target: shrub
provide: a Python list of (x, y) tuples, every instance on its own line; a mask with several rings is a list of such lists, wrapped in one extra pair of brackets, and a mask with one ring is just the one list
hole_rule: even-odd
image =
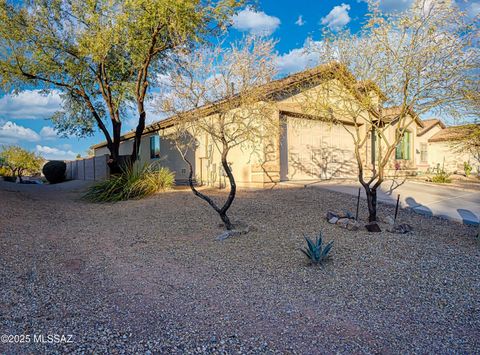
[(322, 233), (320, 232), (315, 241), (307, 237), (305, 237), (307, 244), (307, 248), (303, 249), (300, 249), (306, 256), (312, 264), (321, 264), (331, 256), (329, 254), (333, 246), (333, 241), (331, 241), (325, 245), (322, 238)]
[(442, 168), (443, 169), (438, 169), (435, 174), (431, 179), (432, 182), (437, 183), (451, 183), (450, 174), (448, 173)]
[(42, 171), (44, 175), (48, 182), (52, 184), (59, 183), (65, 181), (66, 165), (66, 163), (62, 161), (48, 161), (43, 167)]
[(464, 168), (465, 176), (468, 177), (470, 176), (473, 169), (473, 166), (468, 162), (464, 162)]
[(93, 202), (114, 202), (132, 199), (139, 199), (153, 194), (159, 191), (166, 190), (174, 185), (174, 174), (168, 168), (160, 167), (155, 163), (148, 165), (141, 165), (137, 164), (124, 166), (120, 174), (113, 175), (107, 180), (98, 183), (94, 185), (89, 189), (84, 197), (87, 200)]

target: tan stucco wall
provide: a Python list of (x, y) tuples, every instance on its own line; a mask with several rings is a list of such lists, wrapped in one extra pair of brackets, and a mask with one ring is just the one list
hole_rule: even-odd
[(429, 142), (429, 165), (431, 168), (435, 168), (438, 166), (442, 167), (443, 165), (446, 171), (450, 173), (457, 172), (463, 174), (464, 172), (464, 162), (469, 162), (474, 167), (473, 171), (478, 172), (480, 168), (480, 164), (473, 157), (468, 154), (462, 153), (457, 153), (452, 147), (450, 142)]

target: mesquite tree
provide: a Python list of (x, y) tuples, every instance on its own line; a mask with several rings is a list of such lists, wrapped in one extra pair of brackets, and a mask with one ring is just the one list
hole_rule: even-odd
[[(453, 118), (470, 115), (471, 100), (467, 99), (465, 93), (478, 86), (478, 77), (475, 73), (479, 64), (479, 50), (471, 43), (478, 30), (475, 26), (466, 23), (467, 19), (451, 2), (418, 0), (406, 11), (387, 14), (382, 13), (374, 1), (370, 2), (369, 21), (355, 34), (344, 32), (329, 34), (321, 44), (308, 50), (320, 52), (321, 63), (336, 63), (336, 77), (342, 85), (332, 85), (329, 81), (317, 95), (310, 95), (302, 98), (305, 109), (335, 123), (342, 124), (353, 139), (358, 171), (358, 178), (366, 193), (370, 222), (377, 221), (377, 191), (385, 179), (387, 170), (394, 165), (392, 155), (404, 136), (421, 114), (434, 113)], [(374, 159), (366, 161), (365, 149), (370, 141), (375, 141)], [(350, 122), (345, 126), (345, 119)]]
[[(273, 42), (253, 37), (248, 37), (223, 49), (221, 45), (208, 48), (201, 48), (189, 54), (180, 53), (166, 83), (160, 109), (175, 115), (172, 137), (178, 150), (189, 167), (189, 185), (194, 194), (208, 203), (219, 215), (227, 230), (235, 228), (227, 214), (236, 196), (236, 182), (229, 159), (229, 152), (236, 148), (242, 148), (248, 155), (262, 157), (266, 143), (278, 132), (278, 121), (275, 117), (272, 103), (262, 88), (262, 84), (270, 82), (275, 73), (273, 58)], [(209, 137), (220, 157), (220, 163), (229, 181), (230, 189), (227, 198), (223, 203), (219, 203), (195, 186), (193, 165), (188, 153), (197, 150), (198, 138), (205, 135)]]
[(42, 157), (37, 155), (33, 152), (24, 149), (18, 146), (3, 146), (0, 151), (0, 158), (2, 165), (6, 167), (11, 170), (13, 177), (18, 177), (19, 181), (22, 182), (22, 177), (26, 172), (34, 174), (39, 173), (44, 161)]
[(58, 131), (68, 135), (84, 136), (93, 134), (97, 128), (104, 134), (111, 157), (111, 168), (117, 167), (122, 123), (132, 105), (136, 107), (138, 118), (132, 160), (136, 160), (141, 137), (146, 121), (145, 107), (149, 85), (154, 82), (165, 58), (174, 48), (202, 41), (216, 30), (224, 27), (233, 11), (237, 8), (239, 2), (232, 0), (184, 0), (104, 0), (94, 1), (72, 0), (29, 0), (20, 2), (0, 0), (0, 84), (5, 91), (21, 90), (26, 86), (34, 86), (45, 91), (60, 90), (64, 106), (52, 118)]

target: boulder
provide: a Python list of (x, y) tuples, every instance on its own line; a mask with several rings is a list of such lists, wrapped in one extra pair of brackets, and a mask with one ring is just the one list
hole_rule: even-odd
[(351, 231), (356, 231), (360, 229), (361, 225), (361, 224), (354, 220), (349, 220), (349, 222), (346, 226), (347, 229)]
[(395, 222), (394, 220), (391, 216), (387, 216), (383, 218), (383, 222), (392, 226), (396, 223)]
[(347, 228), (348, 223), (349, 225), (350, 219), (348, 218), (341, 218), (335, 223), (338, 225), (344, 228)]
[(338, 217), (333, 217), (331, 218), (327, 221), (331, 224), (336, 224), (339, 219)]
[(341, 218), (354, 219), (353, 213), (352, 215), (349, 211), (345, 210), (342, 210), (344, 211), (338, 212), (338, 217)]
[(338, 220), (338, 216), (339, 217), (337, 213), (333, 211), (329, 211), (326, 213), (326, 217), (327, 221), (329, 221), (333, 218), (337, 218)]

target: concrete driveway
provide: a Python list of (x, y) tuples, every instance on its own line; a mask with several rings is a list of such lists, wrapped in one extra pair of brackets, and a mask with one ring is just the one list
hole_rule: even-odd
[[(469, 190), (453, 187), (446, 185), (436, 185), (425, 183), (410, 181), (406, 181), (401, 185), (392, 190), (392, 181), (387, 181), (382, 184), (382, 189), (378, 194), (378, 199), (383, 202), (394, 204), (396, 203), (397, 195), (400, 194), (401, 205), (404, 209), (408, 207), (421, 214), (438, 216), (466, 224), (478, 225), (480, 218), (480, 190)], [(359, 183), (351, 181), (323, 181), (316, 183), (303, 183), (312, 187), (316, 187), (349, 194), (356, 196), (361, 185)], [(361, 196), (365, 198), (363, 187), (361, 191)]]

